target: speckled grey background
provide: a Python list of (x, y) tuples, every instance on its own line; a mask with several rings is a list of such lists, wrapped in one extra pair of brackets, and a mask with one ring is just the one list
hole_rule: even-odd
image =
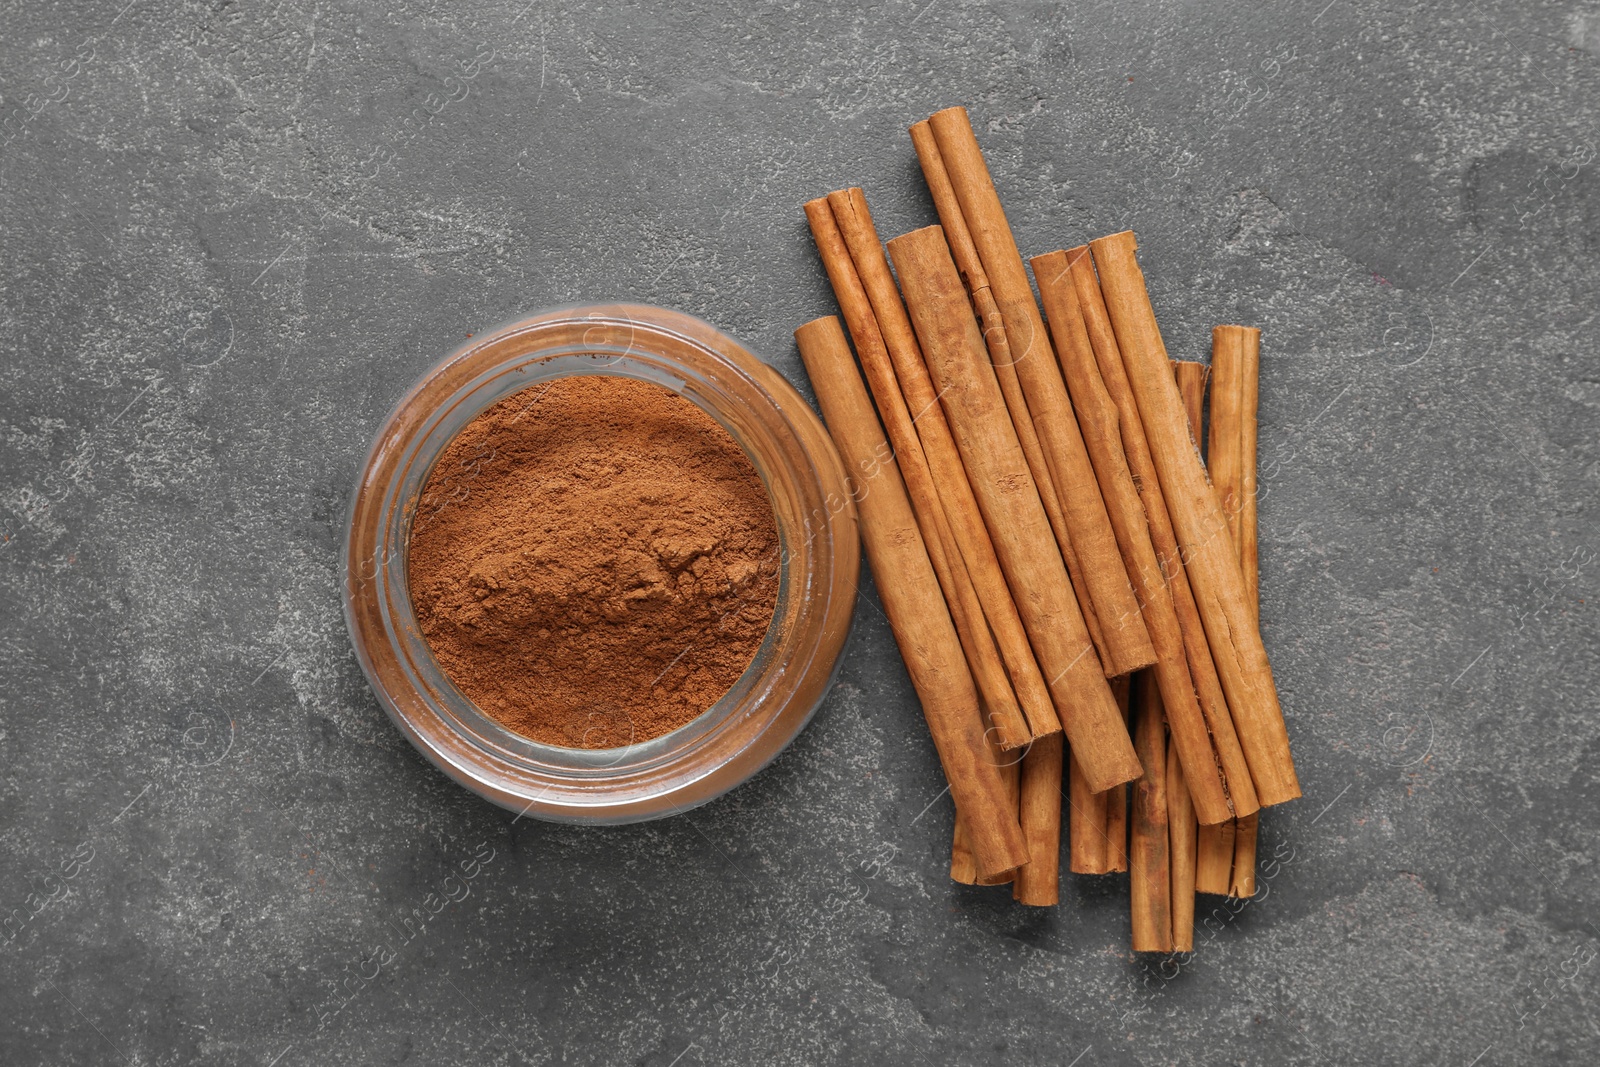
[[(655, 4), (283, 2), (46, 4), (0, 2), (0, 832), (0, 1062), (10, 1064), (1100, 1064), (1588, 1064), (1598, 1054), (1597, 622), (1600, 367), (1593, 338), (1600, 235), (1600, 3), (991, 3)], [(409, 381), (472, 333), (530, 308), (621, 296), (686, 309), (741, 337), (806, 388), (789, 331), (834, 306), (804, 229), (801, 201), (847, 183), (864, 185), (886, 235), (933, 221), (904, 126), (950, 103), (969, 104), (1026, 253), (1134, 226), (1172, 354), (1203, 359), (1214, 322), (1262, 325), (1263, 616), (1307, 795), (1264, 818), (1259, 899), (1213, 913), (1182, 965), (1129, 956), (1124, 883), (1076, 878), (1056, 911), (1029, 911), (944, 877), (952, 814), (911, 691), (869, 584), (841, 683), (793, 749), (751, 784), (691, 815), (633, 829), (577, 830), (514, 820), (443, 779), (387, 723), (353, 660), (339, 613), (335, 553), (347, 492), (370, 436)], [(435, 915), (447, 874), (476, 875)]]

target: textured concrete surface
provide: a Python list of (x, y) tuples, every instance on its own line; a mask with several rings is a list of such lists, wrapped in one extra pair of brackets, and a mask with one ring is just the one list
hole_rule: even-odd
[[(1057, 1064), (1588, 1063), (1600, 1052), (1597, 833), (1600, 363), (1593, 338), (1600, 235), (1600, 3), (1300, 2), (755, 4), (403, 3), (393, 11), (346, 2), (37, 4), (0, 2), (0, 590), (0, 1062), (7, 1064)], [(1211, 914), (1188, 961), (1132, 959), (1122, 883), (1078, 878), (1057, 911), (1028, 911), (943, 877), (952, 814), (905, 675), (869, 585), (842, 682), (794, 749), (747, 787), (692, 815), (642, 827), (590, 831), (517, 822), (435, 774), (388, 725), (352, 658), (338, 610), (335, 549), (347, 492), (370, 435), (408, 382), (471, 332), (552, 303), (629, 297), (689, 310), (738, 335), (803, 384), (790, 330), (834, 306), (804, 231), (801, 201), (844, 184), (863, 184), (887, 234), (933, 221), (903, 127), (950, 103), (969, 104), (1027, 253), (1134, 226), (1173, 354), (1202, 359), (1214, 322), (1262, 325), (1263, 614), (1307, 796), (1264, 818), (1259, 899)]]

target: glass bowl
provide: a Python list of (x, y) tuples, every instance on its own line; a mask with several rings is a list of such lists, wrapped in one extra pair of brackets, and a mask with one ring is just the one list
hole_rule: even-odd
[[(663, 817), (693, 808), (747, 780), (777, 756), (809, 721), (834, 679), (850, 629), (861, 561), (856, 513), (842, 466), (818, 417), (788, 382), (738, 343), (692, 316), (648, 306), (617, 304), (546, 311), (481, 335), (434, 367), (399, 402), (375, 438), (355, 487), (341, 559), (343, 606), (355, 653), (375, 693), (403, 734), (442, 772), (490, 801), (531, 817), (573, 823), (622, 823)], [(779, 586), (773, 622), (752, 661), (728, 693), (698, 718), (668, 734), (621, 748), (577, 749), (541, 744), (509, 730), (479, 710), (444, 674), (418, 627), (407, 586), (407, 548), (412, 517), (432, 466), (455, 435), (478, 414), (509, 394), (553, 378), (581, 374), (619, 375), (656, 382), (694, 402), (724, 427), (743, 448), (769, 492), (780, 539)]]

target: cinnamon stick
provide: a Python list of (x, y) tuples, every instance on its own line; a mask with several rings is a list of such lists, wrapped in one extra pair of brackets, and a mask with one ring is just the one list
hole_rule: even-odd
[[(1240, 494), (1242, 484), (1241, 453), (1242, 357), (1240, 350), (1244, 328), (1220, 326), (1213, 329), (1210, 377), (1210, 420), (1206, 467), (1226, 519), (1237, 566), (1240, 521), (1242, 509)], [(1194, 436), (1198, 442), (1200, 436), (1197, 429)]]
[(1061, 734), (1037, 739), (1022, 758), (1020, 772), (1020, 820), (1029, 853), (1029, 861), (1017, 870), (1014, 885), (1014, 899), (1027, 906), (1054, 906), (1059, 900), (1061, 818), (1063, 751)]
[(832, 437), (854, 482), (863, 540), (885, 610), (915, 688), (958, 810), (967, 820), (971, 846), (980, 875), (1017, 868), (1029, 858), (1014, 802), (991, 756), (975, 688), (897, 468), (885, 458), (891, 455), (837, 319), (831, 316), (809, 322), (796, 331), (796, 338)]
[[(1241, 425), (1242, 474), (1241, 481), (1242, 514), (1240, 526), (1239, 550), (1248, 601), (1258, 627), (1260, 615), (1257, 470), (1258, 466), (1259, 354), (1260, 330), (1253, 330), (1243, 345)], [(1253, 813), (1238, 820), (1233, 878), (1230, 887), (1230, 896), (1249, 899), (1255, 895), (1256, 850), (1259, 816)]]
[(908, 406), (952, 534), (990, 627), (1032, 736), (1043, 736), (1060, 730), (1060, 720), (1013, 601), (973, 492), (861, 191), (855, 187), (830, 194), (827, 201), (882, 334), (903, 399)]
[(1132, 945), (1135, 952), (1170, 952), (1173, 948), (1171, 901), (1171, 876), (1166, 783), (1165, 722), (1160, 691), (1149, 671), (1137, 676), (1135, 708), (1135, 745), (1145, 772), (1135, 784), (1129, 856)]
[[(1233, 819), (1221, 824), (1200, 826), (1196, 835), (1195, 884), (1196, 891), (1227, 896), (1231, 888), (1238, 822)], [(1210, 369), (1204, 364), (1188, 361), (1172, 361), (1171, 366), (1185, 408), (1187, 420), (1193, 440), (1197, 442), (1201, 439), (1202, 410)], [(1213, 426), (1216, 420), (1216, 396), (1213, 392)]]
[[(912, 140), (953, 259), (973, 300), (1000, 387), (1013, 417), (1013, 423), (1074, 588), (1084, 620), (1102, 665), (1114, 663), (1101, 629), (1082, 561), (1074, 548), (1067, 522), (1023, 395), (997, 305), (949, 179), (927, 119), (910, 126)], [(1108, 665), (1107, 674), (1116, 673)]]
[[(1259, 626), (1259, 584), (1255, 487), (1260, 330), (1251, 327), (1224, 325), (1213, 330), (1212, 377), (1212, 412), (1208, 458), (1211, 477), (1225, 508), (1245, 587), (1248, 605)], [(1228, 893), (1235, 898), (1254, 896), (1258, 819), (1253, 815), (1237, 821)]]
[(921, 533), (999, 747), (1006, 749), (1022, 747), (1034, 736), (1016, 698), (966, 567), (958, 551), (930, 469), (897, 380), (877, 320), (826, 199), (815, 199), (804, 205), (808, 221), (846, 323), (912, 503)]
[(1140, 768), (1088, 636), (1060, 556), (959, 277), (939, 226), (932, 226), (898, 237), (888, 243), (914, 327), (1009, 585), (1068, 736), (1090, 786), (1098, 791), (1138, 776)]
[(1171, 912), (1173, 952), (1188, 952), (1193, 950), (1197, 832), (1198, 828), (1190, 801), (1182, 767), (1175, 748), (1169, 748), (1166, 772), (1168, 821), (1171, 876)]
[[(1070, 275), (1066, 253), (1058, 251), (1032, 258), (1031, 262), (1055, 347), (1128, 576), (1132, 579), (1156, 655), (1154, 672), (1174, 741), (1187, 771), (1193, 805), (1201, 821), (1213, 824), (1233, 816), (1227, 787), (1192, 680), (1177, 611), (1153, 543), (1146, 513), (1132, 478), (1121, 439), (1118, 413), (1100, 373)], [(1145, 772), (1165, 775), (1165, 759), (1161, 767)]]
[(976, 863), (971, 851), (966, 832), (958, 813), (954, 825), (950, 874), (953, 881), (974, 886), (978, 882)]
[[(969, 837), (958, 808), (952, 836), (951, 876), (954, 881), (965, 884), (990, 886), (1012, 881), (1017, 871), (1009, 870), (985, 876), (980, 875), (970, 847)], [(1021, 818), (1019, 791), (1020, 787), (1020, 762), (1024, 752), (1001, 752), (997, 746), (991, 746), (991, 758), (997, 765), (1008, 792), (1009, 803), (1019, 810), (1019, 823)], [(1024, 841), (1029, 836), (1024, 826)]]
[(1256, 882), (1257, 842), (1259, 827), (1259, 812), (1235, 821), (1234, 850), (1227, 896), (1246, 900), (1256, 894)]
[(1209, 728), (1218, 763), (1225, 774), (1229, 796), (1236, 814), (1248, 814), (1259, 807), (1249, 768), (1236, 733), (1190, 583), (1182, 565), (1177, 539), (1151, 456), (1150, 449), (1087, 246), (1081, 246), (1067, 251), (1069, 267), (1086, 329), (1107, 391), (1117, 408), (1124, 452), (1144, 506), (1152, 542), (1167, 576), (1184, 643), (1186, 657), (1197, 698)]
[[(1205, 835), (1221, 840), (1222, 825), (1235, 825), (1232, 821), (1219, 825), (1196, 825), (1193, 806), (1187, 805), (1187, 787), (1181, 766), (1169, 760), (1166, 781), (1166, 828), (1173, 852), (1173, 952), (1195, 952), (1195, 894), (1198, 890), (1198, 870), (1200, 866), (1200, 836)], [(1205, 396), (1206, 363), (1173, 363), (1173, 370), (1192, 434), (1198, 437)], [(1211, 663), (1211, 651), (1197, 625), (1206, 664)], [(1154, 486), (1157, 479), (1152, 471), (1150, 482)], [(1219, 692), (1218, 703), (1226, 707)], [(1214, 666), (1210, 677), (1217, 678)]]
[[(1128, 788), (1124, 785), (1119, 785), (1107, 792), (1106, 809), (1107, 860), (1106, 873), (1126, 872), (1128, 867)], [(1124, 722), (1131, 729), (1131, 676), (1125, 676), (1112, 681), (1113, 694)]]
[(1230, 821), (1212, 826), (1200, 826), (1198, 830), (1195, 881), (1196, 892), (1227, 896), (1231, 887), (1231, 882), (1236, 832), (1236, 822)]
[(1110, 792), (1093, 792), (1089, 787), (1081, 769), (1069, 752), (1067, 773), (1069, 810), (1069, 870), (1079, 874), (1103, 874), (1109, 872), (1108, 855), (1110, 839), (1107, 832), (1107, 804)]
[(1258, 627), (1246, 601), (1244, 586), (1217, 495), (1198, 459), (1135, 253), (1136, 241), (1129, 231), (1090, 242), (1102, 290), (1147, 438), (1216, 666), (1260, 803), (1280, 803), (1300, 795), (1283, 715)]
[(1259, 625), (1259, 568), (1257, 471), (1260, 352), (1260, 329), (1250, 328), (1242, 339), (1241, 406), (1241, 512), (1239, 546), (1240, 561), (1248, 601)]
[[(999, 762), (999, 769), (1008, 791), (1009, 802), (1014, 810), (1018, 811), (1020, 820), (1020, 795), (1021, 753), (1009, 753), (1002, 756), (997, 753), (996, 758)], [(1026, 864), (1018, 868), (986, 875), (980, 873), (974, 884), (985, 886), (999, 885), (1013, 882)], [(1028, 841), (1028, 832), (1024, 826), (1024, 842)], [(1030, 852), (1029, 863), (1033, 859)]]
[(1108, 677), (1126, 673), (1154, 662), (1155, 654), (1117, 546), (1097, 481), (1015, 243), (964, 109), (954, 108), (935, 114), (929, 121), (938, 156), (957, 205), (949, 213), (962, 219), (953, 232), (967, 234), (977, 259), (962, 272), (984, 324), (984, 332), (1014, 420), (1031, 422), (1068, 531), (1066, 540), (1081, 563), (1082, 576), (1104, 644), (1102, 655)]
[(1106, 809), (1107, 813), (1106, 832), (1108, 843), (1105, 873), (1127, 872), (1129, 868), (1128, 847), (1128, 785), (1120, 785), (1107, 792)]
[(1204, 403), (1211, 372), (1211, 368), (1204, 364), (1192, 361), (1172, 360), (1170, 366), (1184, 408), (1185, 418), (1196, 452), (1200, 447)]

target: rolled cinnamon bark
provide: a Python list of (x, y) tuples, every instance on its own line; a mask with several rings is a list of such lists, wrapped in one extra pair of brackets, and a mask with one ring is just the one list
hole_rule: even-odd
[(1171, 876), (1166, 783), (1165, 724), (1159, 687), (1153, 684), (1150, 671), (1136, 676), (1135, 741), (1140, 760), (1146, 770), (1133, 787), (1134, 798), (1129, 853), (1132, 947), (1135, 952), (1172, 952)]
[(1025, 410), (1030, 413), (1069, 529), (1071, 545), (1079, 556), (1109, 657), (1107, 675), (1125, 674), (1155, 662), (1155, 654), (1117, 544), (1099, 487), (1019, 253), (965, 110), (958, 107), (937, 112), (929, 121), (942, 160), (998, 310), (1012, 362), (1021, 386)]
[(966, 831), (958, 814), (954, 824), (950, 876), (955, 882), (972, 885), (978, 884), (978, 875), (975, 861), (968, 843)]
[[(1257, 491), (1259, 380), (1259, 330), (1254, 330), (1244, 339), (1241, 384), (1243, 399), (1241, 406), (1241, 500), (1242, 504), (1239, 545), (1241, 567), (1249, 603), (1258, 626), (1260, 605)], [(1259, 819), (1256, 813), (1238, 818), (1233, 878), (1230, 887), (1230, 895), (1242, 898), (1253, 897), (1256, 889), (1256, 852)]]
[(1020, 819), (1029, 853), (1029, 862), (1017, 869), (1014, 885), (1014, 899), (1027, 906), (1054, 906), (1059, 898), (1063, 749), (1061, 734), (1035, 740), (1023, 757), (1020, 770)]
[(1197, 892), (1226, 896), (1230, 892), (1236, 833), (1236, 821), (1231, 821), (1211, 826), (1198, 827), (1196, 853), (1195, 888)]
[(934, 225), (888, 241), (914, 327), (1013, 596), (1070, 741), (1090, 786), (1099, 791), (1138, 776), (1139, 764), (1092, 647), (1068, 579), (962, 285), (940, 229)]
[(1193, 939), (1196, 849), (1198, 828), (1190, 802), (1182, 767), (1174, 747), (1168, 751), (1167, 774), (1167, 798), (1171, 877), (1171, 906), (1173, 951), (1188, 952), (1194, 949)]
[(861, 191), (854, 188), (829, 194), (828, 203), (882, 335), (904, 402), (909, 408), (952, 535), (993, 634), (1016, 697), (1028, 722), (1030, 737), (1044, 736), (1060, 730), (1060, 720), (1029, 643), (935, 390)]
[(1106, 833), (1108, 842), (1107, 851), (1106, 873), (1118, 873), (1129, 871), (1129, 855), (1128, 842), (1129, 830), (1128, 797), (1129, 787), (1125, 783), (1107, 791), (1106, 809), (1107, 813)]
[(1239, 551), (1247, 598), (1259, 628), (1259, 562), (1257, 494), (1258, 426), (1260, 355), (1260, 330), (1252, 328), (1242, 339), (1241, 406), (1241, 513)]
[[(1061, 366), (1127, 572), (1132, 579), (1156, 654), (1154, 672), (1173, 739), (1186, 768), (1193, 805), (1201, 821), (1213, 824), (1233, 816), (1226, 784), (1190, 674), (1183, 637), (1171, 591), (1156, 554), (1146, 513), (1132, 478), (1120, 436), (1119, 415), (1103, 381), (1079, 306), (1065, 251), (1033, 257), (1031, 263)], [(1156, 773), (1165, 774), (1165, 760)]]
[(1191, 361), (1171, 360), (1170, 366), (1184, 409), (1186, 421), (1197, 454), (1202, 440), (1202, 429), (1203, 411), (1211, 370), (1206, 364)]
[[(1231, 819), (1222, 823), (1198, 826), (1195, 842), (1195, 891), (1226, 896), (1231, 884), (1233, 859), (1238, 821)], [(1197, 443), (1201, 440), (1202, 410), (1211, 370), (1207, 365), (1190, 361), (1172, 361), (1171, 366), (1184, 407), (1192, 439)]]
[(1013, 883), (1016, 879), (1017, 870), (1002, 872), (994, 876), (980, 877), (974, 884), (981, 886), (993, 886)]
[[(1251, 327), (1224, 325), (1213, 329), (1212, 376), (1212, 411), (1207, 462), (1212, 481), (1221, 498), (1234, 543), (1250, 609), (1259, 626), (1259, 586), (1255, 486), (1260, 330)], [(1228, 895), (1246, 899), (1254, 894), (1258, 818), (1254, 814), (1237, 820)]]
[(1006, 750), (1025, 746), (1033, 735), (1016, 698), (968, 572), (958, 550), (919, 439), (908, 412), (876, 318), (826, 199), (815, 199), (804, 206), (815, 241), (860, 360), (911, 501), (923, 539), (999, 747)]
[[(1017, 874), (1017, 870), (1010, 870), (987, 876), (979, 876), (963, 822), (958, 810), (953, 830), (951, 874), (952, 880), (963, 884), (989, 886), (1011, 882)], [(1020, 764), (1023, 752), (1002, 752), (996, 748), (992, 752), (992, 757), (996, 761), (1013, 803), (1019, 807), (1019, 822), (1022, 816), (1020, 804)], [(1024, 822), (1024, 840), (1028, 840), (1029, 832)]]
[[(1242, 462), (1242, 354), (1240, 350), (1246, 328), (1220, 326), (1213, 329), (1210, 377), (1210, 420), (1206, 466), (1228, 527), (1237, 566), (1241, 514)], [(1194, 437), (1199, 441), (1199, 432), (1196, 428)]]
[(1209, 643), (1259, 801), (1264, 804), (1280, 803), (1300, 795), (1283, 715), (1258, 627), (1245, 599), (1245, 588), (1219, 501), (1199, 461), (1135, 254), (1136, 242), (1129, 231), (1090, 242), (1100, 283), (1170, 514)]
[[(1014, 869), (987, 876), (980, 876), (969, 842), (969, 838), (959, 811), (957, 812), (952, 835), (951, 879), (959, 883), (973, 885), (992, 885), (1011, 881), (1015, 873)], [(1014, 802), (1018, 784), (1017, 769), (1018, 751), (1002, 754), (995, 748), (994, 756)], [(1024, 841), (1028, 837), (1024, 830)]]
[[(1126, 872), (1129, 868), (1128, 855), (1129, 822), (1128, 811), (1128, 786), (1118, 785), (1106, 793), (1106, 824), (1107, 846), (1106, 873)], [(1132, 731), (1131, 704), (1131, 688), (1132, 676), (1124, 676), (1113, 680), (1111, 684), (1113, 695), (1125, 725)]]
[(999, 310), (941, 156), (928, 120), (910, 126), (911, 137), (954, 261), (972, 298), (990, 356), (1024, 453), (1076, 593), (1082, 615), (1099, 658), (1109, 677), (1119, 672), (1100, 625), (1084, 564), (1077, 552), (1018, 377)]
[(1235, 821), (1234, 849), (1227, 895), (1234, 898), (1247, 899), (1254, 896), (1256, 889), (1255, 871), (1257, 859), (1257, 842), (1259, 826), (1259, 812)]
[(1153, 545), (1167, 577), (1182, 634), (1188, 666), (1200, 707), (1205, 717), (1217, 759), (1225, 775), (1230, 799), (1235, 813), (1253, 813), (1259, 805), (1249, 771), (1220, 682), (1189, 580), (1181, 563), (1181, 554), (1147, 440), (1087, 246), (1081, 246), (1067, 251), (1069, 267), (1085, 326), (1106, 388), (1118, 410), (1119, 428), (1127, 461), (1144, 506)]
[[(1005, 782), (1012, 808), (1020, 813), (1021, 763), (1023, 754), (1019, 752), (995, 753), (1002, 777)], [(987, 875), (980, 874), (973, 884), (984, 886), (993, 886), (1014, 882), (1022, 867), (1014, 869)], [(1024, 842), (1028, 840), (1028, 831), (1024, 825)], [(1033, 857), (1030, 853), (1030, 864)]]
[(1069, 749), (1067, 774), (1069, 810), (1069, 870), (1079, 874), (1108, 874), (1108, 852), (1110, 840), (1107, 831), (1107, 802), (1111, 792), (1092, 792)]
[(809, 322), (796, 330), (796, 338), (831, 435), (854, 482), (863, 540), (885, 610), (920, 702), (958, 810), (967, 819), (970, 842), (980, 876), (1020, 867), (1028, 858), (1014, 800), (993, 760), (978, 706), (977, 693), (899, 474), (837, 319), (830, 316)]

